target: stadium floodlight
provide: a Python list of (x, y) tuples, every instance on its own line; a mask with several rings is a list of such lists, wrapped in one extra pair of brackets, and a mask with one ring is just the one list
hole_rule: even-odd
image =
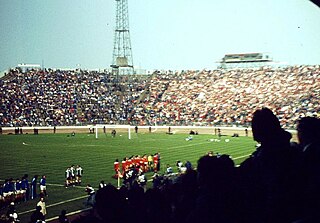
[(113, 68), (113, 72), (117, 74), (122, 74), (126, 75), (130, 74), (134, 74), (133, 61), (131, 44), (129, 26), (128, 0), (116, 0), (116, 24), (114, 32), (114, 38), (113, 59), (111, 67)]

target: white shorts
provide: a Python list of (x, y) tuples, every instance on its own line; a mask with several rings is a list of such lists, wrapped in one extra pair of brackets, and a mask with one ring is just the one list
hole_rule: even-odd
[(40, 185), (40, 190), (42, 191), (46, 190), (46, 186)]
[(14, 193), (10, 191), (6, 193), (3, 193), (3, 197), (7, 197), (12, 195)]

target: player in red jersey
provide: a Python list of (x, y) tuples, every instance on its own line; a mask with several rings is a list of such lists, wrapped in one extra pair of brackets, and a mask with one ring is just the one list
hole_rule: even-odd
[(158, 170), (158, 155), (156, 152), (153, 156), (154, 171), (155, 172), (159, 171)]
[(114, 167), (115, 175), (112, 177), (117, 178), (118, 178), (119, 170), (120, 172), (120, 166), (119, 161), (117, 158), (114, 163)]
[(122, 176), (124, 174), (127, 168), (127, 158), (125, 157), (121, 163), (122, 165)]
[(145, 154), (142, 158), (144, 170), (144, 172), (147, 172), (148, 170), (148, 156)]
[(130, 167), (132, 166), (133, 162), (133, 159), (132, 161), (133, 157), (132, 155), (128, 160), (127, 158), (127, 163), (126, 167), (127, 165), (127, 170), (131, 168)]

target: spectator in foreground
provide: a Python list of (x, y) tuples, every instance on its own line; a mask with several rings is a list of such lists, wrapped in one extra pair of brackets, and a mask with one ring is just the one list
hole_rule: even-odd
[(251, 156), (240, 165), (240, 178), (243, 191), (242, 193), (243, 199), (246, 203), (242, 206), (244, 211), (244, 222), (290, 222), (293, 213), (289, 213), (291, 205), (288, 201), (291, 195), (288, 190), (292, 185), (292, 178), (294, 167), (294, 162), (295, 158), (292, 152), (290, 141), (291, 137), (290, 133), (283, 130), (278, 119), (269, 108), (264, 108), (254, 111), (252, 122), (252, 131), (254, 140), (261, 144)]
[(45, 220), (45, 218), (41, 211), (41, 207), (40, 206), (36, 206), (36, 210), (33, 212), (31, 216), (30, 223), (35, 223), (40, 222)]
[(234, 163), (232, 159), (227, 155), (223, 155), (219, 157), (205, 155), (198, 160), (198, 167), (197, 165), (199, 190), (196, 200), (196, 207), (191, 213), (187, 222), (215, 222), (220, 223), (226, 222), (230, 223), (235, 222), (235, 217), (231, 210), (237, 210), (235, 201), (236, 195), (234, 185), (235, 174)]
[(12, 220), (12, 222), (18, 222), (19, 220), (18, 221), (18, 216), (17, 211), (16, 211), (14, 202), (11, 202), (8, 208), (7, 214), (7, 218)]
[(301, 206), (303, 210), (303, 213), (301, 218), (301, 222), (320, 222), (320, 195), (319, 191), (320, 185), (320, 126), (320, 119), (312, 117), (304, 117), (298, 121), (297, 132), (298, 130), (298, 137), (299, 143), (303, 150), (302, 155), (302, 173), (304, 185), (303, 186), (303, 201)]
[(109, 184), (104, 187), (98, 190), (95, 197), (94, 211), (88, 215), (74, 221), (72, 222), (81, 223), (102, 223), (106, 222), (110, 223), (125, 222), (126, 217), (129, 217), (125, 215), (126, 205), (124, 198), (123, 200), (120, 194), (120, 191), (113, 186)]
[(59, 216), (59, 223), (69, 223), (70, 222), (67, 217), (66, 214), (66, 210), (62, 210), (60, 215)]

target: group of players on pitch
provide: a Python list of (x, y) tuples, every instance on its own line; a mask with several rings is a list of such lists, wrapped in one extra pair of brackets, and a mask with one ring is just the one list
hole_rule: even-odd
[[(12, 179), (14, 178), (6, 179), (3, 184), (1, 182), (0, 185), (0, 208), (6, 207), (7, 206), (12, 203), (16, 203), (25, 202), (31, 199), (31, 200), (36, 198), (39, 196), (47, 196), (46, 185), (46, 177), (47, 176), (43, 175), (38, 183), (38, 175), (35, 175), (32, 179), (30, 183), (28, 179), (28, 174), (26, 174), (21, 178), (22, 179), (18, 178), (16, 180)], [(40, 191), (39, 195), (37, 192), (37, 188), (40, 187)]]
[(142, 156), (138, 155), (129, 157), (130, 158), (126, 157), (121, 161), (121, 170), (120, 167), (120, 163), (118, 159), (115, 160), (114, 164), (114, 168), (115, 174), (112, 176), (115, 178), (124, 178), (129, 171), (133, 168), (139, 170), (137, 171), (141, 173), (152, 172), (158, 172), (160, 169), (160, 154), (158, 151), (157, 153), (148, 155), (146, 153)]
[(65, 187), (67, 188), (71, 186), (80, 185), (81, 185), (81, 179), (83, 174), (83, 170), (81, 166), (79, 165), (72, 165), (66, 169), (65, 174)]

